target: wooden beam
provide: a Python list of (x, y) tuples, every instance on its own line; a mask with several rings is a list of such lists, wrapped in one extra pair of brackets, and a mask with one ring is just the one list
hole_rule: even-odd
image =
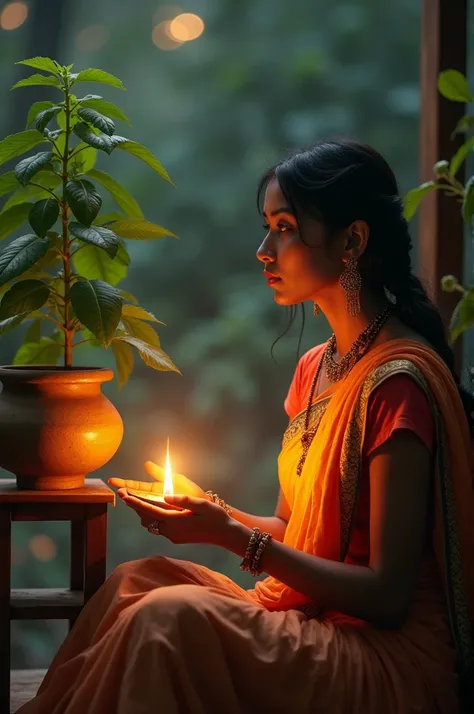
[[(433, 179), (432, 169), (437, 160), (449, 159), (463, 141), (462, 135), (451, 141), (451, 134), (457, 122), (465, 113), (465, 106), (461, 103), (448, 101), (439, 94), (437, 87), (438, 73), (449, 68), (466, 73), (467, 0), (423, 0), (421, 40), (421, 117), (420, 160), (421, 182)], [(440, 278), (446, 274), (453, 274), (461, 281), (463, 277), (464, 228), (459, 205), (454, 198), (445, 196), (437, 190), (422, 201), (419, 214), (419, 270), (420, 276), (442, 315), (444, 323), (448, 326), (450, 317), (458, 299), (457, 295), (443, 292), (440, 287)], [(458, 369), (461, 363), (461, 344), (458, 339), (455, 352)], [(461, 181), (465, 178), (461, 169), (458, 176)]]

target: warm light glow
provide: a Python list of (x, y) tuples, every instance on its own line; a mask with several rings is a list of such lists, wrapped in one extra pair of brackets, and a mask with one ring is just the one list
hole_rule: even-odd
[(38, 560), (45, 561), (52, 560), (56, 555), (57, 548), (55, 543), (50, 536), (43, 534), (38, 534), (31, 537), (29, 541), (29, 550)]
[(11, 2), (4, 7), (0, 15), (0, 27), (5, 30), (15, 30), (23, 24), (27, 18), (28, 14), (28, 6), (23, 2)]
[(182, 13), (174, 18), (169, 24), (168, 31), (172, 39), (179, 42), (185, 42), (197, 39), (204, 32), (204, 22), (200, 17), (192, 13)]
[(76, 40), (76, 44), (79, 50), (83, 52), (87, 52), (96, 51), (102, 48), (108, 40), (108, 29), (100, 25), (92, 25), (84, 28), (78, 33)]
[(169, 452), (169, 439), (168, 437), (167, 448), (166, 460), (165, 467), (165, 476), (163, 490), (163, 495), (174, 495), (174, 489), (172, 471)]
[(161, 22), (154, 27), (152, 33), (152, 41), (160, 50), (172, 50), (176, 49), (182, 45), (182, 42), (176, 41), (171, 37), (169, 29), (170, 21), (166, 19), (166, 21)]

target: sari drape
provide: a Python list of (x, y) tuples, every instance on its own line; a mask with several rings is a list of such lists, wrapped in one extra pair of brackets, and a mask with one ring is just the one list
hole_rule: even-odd
[[(467, 422), (457, 388), (445, 363), (430, 349), (415, 341), (393, 340), (370, 351), (353, 369), (336, 390), (327, 390), (311, 407), (310, 427), (316, 431), (300, 477), (295, 479), (296, 466), (301, 456), (301, 436), (304, 430), (304, 411), (294, 418), (287, 429), (279, 461), (280, 486), (292, 511), (283, 542), (302, 551), (331, 560), (344, 560), (347, 553), (361, 472), (361, 460), (368, 403), (372, 391), (386, 379), (395, 374), (404, 373), (412, 377), (425, 391), (429, 399), (435, 421), (437, 441), (434, 480), (434, 520), (433, 547), (444, 583), (452, 631), (461, 671), (471, 672), (473, 665), (472, 625), (474, 618), (474, 496), (472, 448)], [(317, 604), (270, 576), (256, 586), (259, 599), (270, 610), (301, 608), (314, 612), (318, 610)]]

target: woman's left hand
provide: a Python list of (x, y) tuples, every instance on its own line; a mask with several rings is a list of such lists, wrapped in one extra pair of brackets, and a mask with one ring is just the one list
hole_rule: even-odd
[(187, 544), (191, 543), (210, 544), (221, 544), (232, 519), (222, 507), (207, 499), (180, 495), (164, 496), (166, 503), (186, 510), (167, 510), (146, 502), (129, 494), (126, 489), (121, 488), (118, 492), (119, 497), (131, 508), (135, 510), (141, 519), (141, 524), (147, 529), (151, 523), (156, 522), (159, 528), (159, 534), (165, 537), (174, 544)]

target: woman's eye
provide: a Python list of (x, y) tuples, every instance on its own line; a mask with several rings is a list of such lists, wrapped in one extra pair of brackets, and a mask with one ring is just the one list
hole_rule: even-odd
[(289, 228), (287, 225), (280, 223), (279, 223), (277, 227), (280, 232), (284, 232), (289, 230)]

